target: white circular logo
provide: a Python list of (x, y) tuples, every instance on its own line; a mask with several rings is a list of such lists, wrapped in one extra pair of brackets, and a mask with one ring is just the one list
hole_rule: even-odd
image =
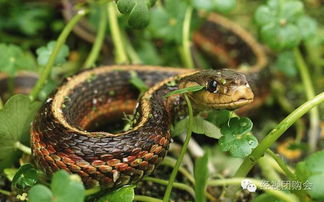
[(250, 192), (255, 192), (257, 188), (256, 185), (251, 182), (251, 180), (247, 179), (245, 179), (241, 181), (241, 185), (242, 189), (246, 190)]

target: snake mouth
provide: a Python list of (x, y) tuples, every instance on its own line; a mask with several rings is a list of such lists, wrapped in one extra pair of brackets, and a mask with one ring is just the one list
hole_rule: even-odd
[(222, 103), (207, 103), (207, 106), (214, 108), (225, 109), (225, 108), (228, 109), (235, 109), (243, 106), (252, 102), (253, 100), (253, 98), (249, 99), (242, 98), (240, 99), (239, 99), (235, 101), (228, 102)]

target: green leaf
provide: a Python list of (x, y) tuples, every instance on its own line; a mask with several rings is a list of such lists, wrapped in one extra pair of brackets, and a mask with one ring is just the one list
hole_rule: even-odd
[(130, 27), (140, 29), (145, 28), (148, 24), (150, 19), (150, 15), (149, 8), (153, 6), (155, 4), (156, 0), (117, 0), (117, 5), (118, 9), (121, 13), (129, 15), (128, 16), (128, 23)]
[(159, 7), (152, 10), (151, 22), (149, 26), (149, 30), (150, 30), (153, 37), (156, 38), (163, 39), (167, 41), (171, 41), (180, 44), (182, 40), (182, 30), (185, 13), (187, 5), (184, 1), (165, 0), (165, 6), (163, 7)]
[(51, 184), (51, 189), (56, 200), (54, 201), (59, 202), (64, 202), (68, 201), (79, 202), (83, 202), (84, 198), (85, 190), (82, 182), (79, 176), (77, 175), (69, 175), (66, 171), (62, 170), (56, 172), (53, 176)]
[(299, 18), (298, 17), (297, 24), (298, 26), (302, 36), (304, 40), (308, 40), (313, 38), (316, 34), (317, 29), (317, 25), (316, 21), (312, 18), (308, 16), (303, 16)]
[(14, 177), (12, 182), (12, 186), (18, 189), (22, 189), (23, 190), (36, 184), (37, 183), (40, 172), (34, 168), (31, 164), (25, 164), (19, 168)]
[(144, 83), (144, 81), (140, 79), (135, 71), (131, 71), (130, 74), (131, 78), (130, 78), (129, 82), (135, 86), (141, 93), (143, 93), (148, 90), (148, 86)]
[(9, 99), (2, 110), (0, 110), (0, 170), (10, 166), (17, 160), (18, 154), (14, 145), (19, 141), (23, 143), (27, 143), (29, 139), (27, 135), (32, 121), (37, 111), (40, 106), (40, 102), (31, 102), (28, 96), (22, 95), (15, 95)]
[(206, 120), (199, 116), (195, 116), (193, 120), (192, 131), (195, 133), (199, 134), (203, 134), (211, 138), (218, 139), (222, 136), (222, 135), (219, 128), (210, 122)]
[(18, 169), (16, 168), (5, 168), (3, 171), (3, 172), (9, 181), (12, 181), (14, 177), (17, 172)]
[[(219, 139), (222, 135), (219, 128), (212, 123), (206, 120), (199, 116), (194, 116), (193, 119), (192, 132), (199, 134), (203, 134), (207, 136), (215, 139)], [(185, 117), (187, 118), (181, 120), (176, 123), (174, 128), (172, 132), (173, 137), (177, 136), (185, 132), (187, 128), (188, 121), (188, 117)]]
[(212, 11), (214, 8), (214, 2), (211, 0), (192, 0), (192, 3), (193, 7), (200, 10), (201, 8), (201, 10)]
[(285, 1), (275, 0), (268, 0), (266, 5), (262, 5), (256, 10), (255, 15), (255, 20), (256, 24), (260, 27), (261, 32), (260, 33), (261, 37), (266, 44), (271, 48), (275, 50), (280, 51), (294, 48), (298, 46), (300, 42), (303, 35), (296, 22), (300, 17), (304, 15), (304, 8), (302, 2), (298, 1), (290, 0)]
[(172, 91), (166, 94), (164, 97), (168, 97), (174, 95), (187, 93), (191, 92), (195, 92), (204, 89), (202, 88), (206, 88), (204, 86), (196, 85), (197, 86), (192, 86), (185, 88), (180, 89)]
[(21, 48), (15, 45), (10, 44), (8, 45), (4, 44), (0, 44), (0, 72), (5, 72), (11, 76), (15, 76), (16, 72), (19, 70), (35, 70), (36, 66), (32, 57), (32, 56), (25, 53), (23, 51)]
[(195, 164), (194, 170), (195, 184), (195, 201), (200, 202), (205, 202), (206, 200), (205, 193), (207, 186), (207, 181), (209, 176), (208, 163), (209, 151), (207, 150), (202, 157), (196, 159)]
[(297, 75), (297, 69), (295, 59), (293, 52), (289, 51), (285, 51), (280, 53), (279, 53), (278, 57), (275, 63), (275, 67), (280, 71), (284, 73), (284, 74), (288, 76), (293, 77)]
[(236, 0), (213, 0), (214, 7), (217, 12), (224, 13), (228, 13), (233, 10), (236, 6)]
[(133, 185), (131, 186), (126, 186), (122, 188), (118, 189), (107, 194), (99, 199), (98, 202), (107, 202), (105, 201), (114, 202), (132, 202), (134, 199), (135, 193), (134, 195), (134, 190), (135, 186)]
[(287, 19), (288, 21), (292, 21), (292, 22), (296, 21), (296, 19), (304, 13), (304, 8), (302, 2), (292, 0), (294, 1), (288, 1), (284, 2), (281, 8), (281, 16), (279, 16), (283, 19)]
[(275, 202), (282, 202), (284, 201), (280, 200), (274, 196), (270, 194), (266, 193), (265, 193), (263, 194), (262, 194), (258, 196), (254, 199), (253, 198), (252, 202), (270, 202), (268, 201)]
[(135, 1), (133, 0), (118, 0), (117, 2), (117, 6), (120, 12), (124, 14), (126, 14), (130, 13), (133, 8), (135, 5)]
[(187, 128), (188, 118), (187, 116), (186, 118), (182, 119), (179, 121), (175, 123), (174, 128), (170, 131), (172, 131), (172, 137), (175, 137), (180, 135), (185, 132), (186, 128)]
[(150, 18), (150, 14), (148, 6), (146, 4), (142, 3), (144, 1), (142, 0), (136, 0), (136, 3), (129, 15), (128, 24), (131, 26), (129, 27), (140, 29), (145, 28), (149, 23)]
[(227, 110), (215, 110), (208, 113), (208, 118), (206, 119), (213, 123), (218, 127), (220, 127), (225, 124), (227, 124), (230, 119), (231, 115), (232, 112)]
[(301, 40), (301, 35), (299, 30), (297, 26), (292, 24), (288, 24), (284, 26), (281, 26), (277, 24), (272, 23), (262, 27), (261, 32), (261, 36), (262, 38), (270, 48), (280, 51), (294, 48), (298, 46)]
[(323, 200), (324, 198), (324, 187), (322, 186), (324, 179), (324, 151), (321, 151), (314, 153), (309, 156), (303, 161), (298, 163), (297, 166), (296, 170), (296, 174), (301, 181), (303, 182), (303, 186), (302, 187), (303, 189), (308, 191), (312, 198), (318, 200)]
[(276, 15), (276, 11), (272, 10), (267, 6), (260, 6), (256, 11), (254, 16), (255, 20), (256, 23), (261, 26), (264, 25), (271, 23), (275, 21), (276, 21), (277, 17)]
[(17, 23), (19, 24), (19, 29), (28, 35), (34, 35), (38, 33), (42, 30), (46, 28), (46, 21), (44, 21), (44, 18), (46, 18), (49, 16), (48, 11), (43, 8), (38, 8), (33, 7), (32, 9), (26, 9), (21, 12), (17, 19)]
[(232, 156), (242, 158), (247, 156), (251, 153), (253, 148), (254, 148), (258, 145), (258, 141), (257, 140), (250, 132), (252, 128), (253, 124), (248, 118), (241, 118), (235, 117), (230, 119), (228, 125), (223, 125), (221, 128), (221, 132), (223, 135), (219, 140), (220, 146), (223, 152), (224, 151), (228, 151), (230, 152)]
[(54, 198), (52, 193), (46, 186), (38, 184), (34, 186), (28, 191), (28, 201), (31, 202), (52, 202), (55, 201), (51, 199), (55, 199)]
[[(39, 65), (43, 66), (47, 64), (50, 56), (52, 53), (56, 44), (56, 41), (51, 41), (45, 46), (41, 47), (36, 50), (37, 56), (37, 60)], [(69, 54), (69, 50), (68, 46), (64, 44), (59, 52), (55, 61), (54, 65), (59, 65), (63, 64), (66, 60), (66, 59)]]

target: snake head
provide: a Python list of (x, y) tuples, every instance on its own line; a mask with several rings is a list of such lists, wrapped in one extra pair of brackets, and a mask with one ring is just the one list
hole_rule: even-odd
[(198, 72), (184, 78), (180, 82), (179, 87), (184, 88), (197, 85), (206, 86), (202, 90), (194, 92), (189, 93), (189, 97), (193, 103), (196, 108), (207, 109), (235, 109), (252, 102), (254, 97), (252, 90), (244, 74), (240, 73), (227, 69), (223, 69), (221, 70), (210, 70)]

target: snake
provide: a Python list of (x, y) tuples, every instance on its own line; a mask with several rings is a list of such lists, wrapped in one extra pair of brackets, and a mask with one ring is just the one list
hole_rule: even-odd
[[(46, 173), (51, 174), (60, 169), (79, 175), (87, 187), (99, 186), (112, 189), (129, 184), (134, 184), (153, 171), (166, 155), (171, 141), (170, 126), (173, 120), (181, 119), (186, 113), (186, 102), (182, 95), (177, 94), (167, 97), (168, 92), (195, 86), (204, 86), (200, 91), (186, 93), (196, 111), (212, 109), (235, 109), (252, 102), (254, 97), (253, 91), (245, 74), (228, 69), (212, 70), (199, 70), (165, 67), (135, 65), (117, 66), (105, 66), (87, 70), (66, 79), (63, 83), (44, 103), (33, 122), (31, 130), (31, 143), (33, 159), (38, 167)], [(131, 127), (126, 130), (111, 132), (101, 129), (110, 124), (115, 125), (114, 120), (119, 119), (127, 113), (134, 113)], [(130, 81), (134, 74), (150, 88), (138, 97), (139, 91)]]

